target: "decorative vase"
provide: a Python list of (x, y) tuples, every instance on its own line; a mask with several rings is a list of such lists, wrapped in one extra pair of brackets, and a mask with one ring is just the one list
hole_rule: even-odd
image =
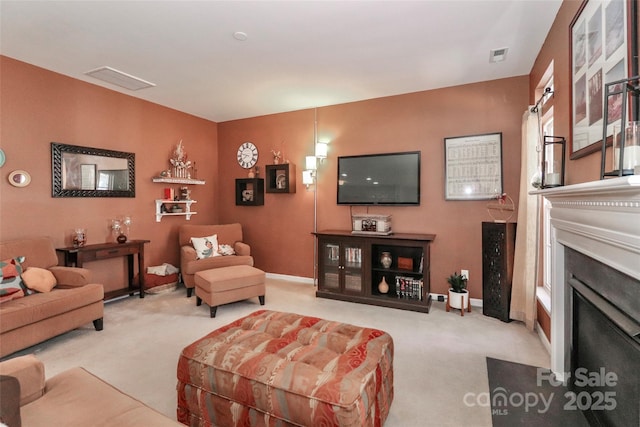
[(118, 243), (122, 244), (127, 242), (127, 236), (124, 234), (119, 234), (116, 239)]
[(383, 275), (382, 279), (378, 285), (378, 289), (381, 294), (385, 294), (388, 293), (389, 290), (389, 286), (384, 276)]
[(73, 239), (72, 237), (74, 247), (82, 247), (85, 245), (86, 241), (86, 230), (82, 228), (78, 228), (74, 230)]
[(381, 265), (386, 269), (391, 267), (392, 262), (392, 258), (390, 252), (382, 252), (380, 259), (380, 260)]

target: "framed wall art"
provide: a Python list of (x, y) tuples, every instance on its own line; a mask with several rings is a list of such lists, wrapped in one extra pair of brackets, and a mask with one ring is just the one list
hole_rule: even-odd
[[(637, 59), (637, 21), (638, 5), (636, 1), (613, 0), (584, 0), (576, 15), (570, 25), (570, 60), (572, 84), (571, 89), (571, 128), (570, 159), (576, 159), (601, 150), (603, 133), (604, 85), (636, 75), (638, 71)], [(617, 110), (610, 107), (610, 116)], [(608, 123), (616, 120), (609, 117)], [(608, 99), (608, 102), (615, 102), (615, 99)], [(612, 130), (608, 130), (608, 135), (612, 135)]]
[(503, 193), (502, 158), (502, 133), (487, 134), (445, 138), (445, 200), (482, 200), (493, 199)]

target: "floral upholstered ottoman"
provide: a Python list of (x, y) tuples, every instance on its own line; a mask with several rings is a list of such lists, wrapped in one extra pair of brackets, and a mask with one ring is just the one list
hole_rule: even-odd
[(214, 331), (183, 349), (177, 366), (178, 420), (184, 424), (195, 426), (381, 426), (387, 417), (393, 397), (393, 342), (391, 336), (382, 331), (296, 314), (261, 310)]

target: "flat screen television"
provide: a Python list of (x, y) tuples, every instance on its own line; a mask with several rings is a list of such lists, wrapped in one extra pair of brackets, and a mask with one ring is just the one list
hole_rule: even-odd
[(337, 201), (338, 205), (420, 205), (420, 151), (411, 152), (389, 153), (338, 157)]

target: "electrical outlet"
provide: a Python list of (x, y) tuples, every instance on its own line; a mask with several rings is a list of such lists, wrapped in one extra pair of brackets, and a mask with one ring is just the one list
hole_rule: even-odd
[(462, 276), (466, 277), (467, 281), (469, 280), (469, 271), (467, 270), (461, 270), (461, 276)]

